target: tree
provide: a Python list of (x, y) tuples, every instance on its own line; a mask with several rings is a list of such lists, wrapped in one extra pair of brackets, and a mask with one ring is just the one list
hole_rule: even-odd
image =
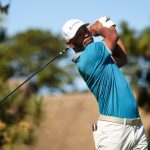
[(145, 58), (146, 59), (150, 59), (150, 43), (149, 45), (150, 37), (150, 27), (149, 27), (145, 29), (144, 29), (140, 35), (139, 40), (138, 44), (137, 42), (139, 50), (139, 54), (142, 54)]
[(121, 26), (121, 36), (125, 44), (126, 48), (129, 53), (128, 61), (128, 65), (123, 69), (126, 74), (129, 77), (130, 81), (134, 88), (135, 89), (138, 91), (138, 105), (145, 108), (145, 110), (150, 111), (150, 76), (150, 43), (149, 45), (150, 37), (150, 29), (149, 27), (138, 33), (138, 32), (134, 30), (129, 28), (128, 24), (126, 22), (122, 22), (120, 28)]
[(133, 55), (137, 55), (138, 54), (137, 51), (137, 46), (136, 44), (137, 40), (135, 35), (136, 31), (134, 29), (130, 29), (127, 23), (128, 22), (123, 21), (120, 25), (121, 30), (120, 35), (124, 42), (127, 50), (129, 54)]
[[(3, 71), (0, 71), (1, 81), (2, 79), (3, 83), (10, 78), (15, 77), (17, 78), (21, 76), (26, 77), (40, 68), (57, 54), (64, 48), (64, 44), (59, 36), (60, 35), (55, 36), (51, 33), (48, 31), (44, 31), (36, 29), (31, 29), (27, 31), (22, 33), (18, 33), (12, 37), (8, 37), (8, 39), (2, 43), (1, 42), (0, 49), (1, 49), (0, 53), (0, 57), (1, 61), (0, 68), (3, 68)], [(60, 67), (60, 65), (58, 65), (59, 60), (56, 60), (49, 66), (47, 68), (37, 75), (36, 81), (36, 85), (40, 88), (43, 84), (50, 87), (61, 88), (61, 86), (64, 82), (65, 81), (66, 83), (72, 81), (70, 76), (66, 73), (65, 69)]]
[[(49, 66), (39, 73), (35, 79), (35, 82), (30, 83), (30, 87), (28, 84), (24, 85), (25, 89), (20, 89), (18, 95), (15, 94), (10, 97), (7, 102), (0, 106), (0, 149), (17, 149), (17, 143), (23, 143), (29, 145), (34, 143), (35, 136), (34, 129), (40, 125), (41, 119), (43, 119), (43, 99), (38, 96), (33, 94), (32, 92), (37, 92), (42, 85), (46, 85), (52, 87), (60, 88), (64, 82), (70, 82), (72, 81), (71, 77), (67, 74), (66, 70), (59, 65), (60, 59), (57, 59)], [(18, 83), (12, 86), (10, 86), (9, 82), (10, 80), (12, 85), (12, 78), (16, 78), (16, 82), (20, 82), (18, 78), (23, 77), (27, 78), (27, 76), (31, 74), (40, 68), (57, 54), (64, 48), (64, 44), (59, 36), (60, 35), (54, 36), (51, 32), (35, 29), (31, 29), (22, 33), (18, 33), (11, 37), (2, 36), (0, 46), (0, 97), (7, 95), (9, 90), (16, 87)]]

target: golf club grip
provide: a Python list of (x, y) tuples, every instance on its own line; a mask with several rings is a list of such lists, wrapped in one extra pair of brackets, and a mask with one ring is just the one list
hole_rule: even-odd
[(67, 48), (63, 50), (59, 53), (52, 59), (46, 64), (41, 68), (33, 74), (30, 76), (23, 82), (17, 87), (13, 90), (0, 101), (0, 107), (7, 99), (7, 98), (15, 92), (22, 86), (27, 82), (33, 77), (40, 72), (52, 62), (58, 57), (68, 50), (70, 48)]

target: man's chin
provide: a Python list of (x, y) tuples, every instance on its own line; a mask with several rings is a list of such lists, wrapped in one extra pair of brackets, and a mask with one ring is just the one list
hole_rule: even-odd
[(85, 47), (89, 44), (93, 42), (93, 38), (90, 38), (89, 40), (84, 43), (84, 47)]

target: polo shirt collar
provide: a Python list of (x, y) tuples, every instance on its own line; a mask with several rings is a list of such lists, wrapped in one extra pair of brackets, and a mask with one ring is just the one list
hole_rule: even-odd
[(76, 63), (77, 60), (83, 52), (79, 52), (75, 53), (75, 54), (73, 58), (72, 57), (72, 62)]

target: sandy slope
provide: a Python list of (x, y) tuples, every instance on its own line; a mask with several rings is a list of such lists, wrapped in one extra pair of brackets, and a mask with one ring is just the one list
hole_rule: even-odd
[[(44, 98), (45, 106), (44, 106), (46, 114), (47, 115), (41, 126), (38, 130), (38, 141), (35, 146), (28, 148), (31, 150), (94, 150), (94, 144), (92, 136), (91, 125), (91, 123), (96, 121), (98, 117), (98, 112), (97, 103), (94, 97), (89, 93), (85, 93), (83, 94), (69, 94), (61, 96), (52, 96), (46, 97)], [(150, 115), (146, 115), (141, 110), (141, 113), (142, 119), (146, 128), (150, 127)]]

